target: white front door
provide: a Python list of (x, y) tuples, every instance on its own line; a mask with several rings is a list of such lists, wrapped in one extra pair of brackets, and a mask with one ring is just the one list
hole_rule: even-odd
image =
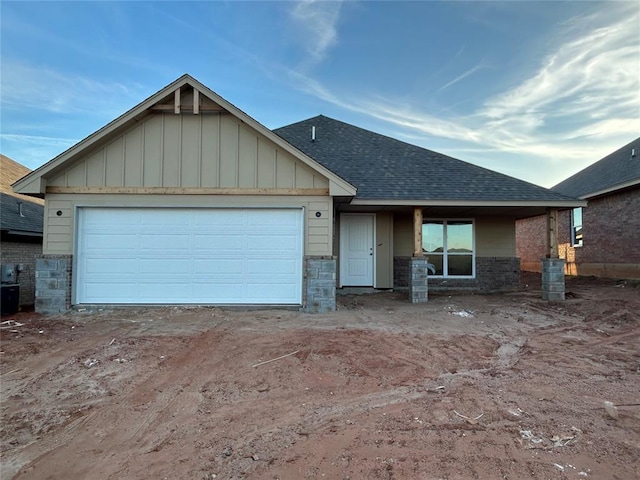
[(374, 258), (374, 214), (341, 214), (340, 267), (340, 286), (373, 286)]

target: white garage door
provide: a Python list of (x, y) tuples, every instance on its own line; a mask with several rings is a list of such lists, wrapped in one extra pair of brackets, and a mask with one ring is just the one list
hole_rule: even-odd
[(303, 209), (213, 209), (179, 208), (83, 208), (79, 210), (76, 281), (76, 303), (117, 304), (301, 304), (303, 240)]

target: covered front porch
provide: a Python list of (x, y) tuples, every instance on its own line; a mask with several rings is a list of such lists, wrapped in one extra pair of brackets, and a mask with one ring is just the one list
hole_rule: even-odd
[[(337, 253), (336, 284), (337, 291), (359, 291), (392, 289), (406, 291), (410, 302), (428, 302), (428, 291), (466, 291), (484, 293), (513, 291), (519, 289), (520, 263), (515, 250), (515, 219), (546, 213), (549, 219), (548, 240), (550, 246), (554, 245), (554, 233), (557, 229), (555, 211), (544, 206), (532, 207), (494, 206), (394, 205), (354, 205), (350, 203), (337, 203), (335, 212), (334, 249)], [(553, 290), (559, 292), (546, 299), (557, 300), (564, 298), (563, 289), (557, 282), (564, 280), (553, 276)], [(555, 258), (553, 248), (549, 248), (549, 257), (542, 262), (557, 264), (557, 241)]]

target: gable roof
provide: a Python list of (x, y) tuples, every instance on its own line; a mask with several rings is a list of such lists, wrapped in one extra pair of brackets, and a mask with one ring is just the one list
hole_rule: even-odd
[(43, 200), (16, 193), (15, 193), (11, 185), (18, 180), (31, 172), (32, 170), (8, 157), (4, 155), (0, 154), (0, 192), (10, 195), (23, 200), (43, 205)]
[(5, 156), (0, 154), (0, 230), (11, 234), (33, 236), (42, 236), (44, 208), (42, 200), (14, 193), (11, 184), (20, 178), (28, 174), (32, 170)]
[(640, 137), (551, 188), (556, 192), (585, 199), (609, 193), (636, 185), (640, 185)]
[[(302, 151), (357, 187), (357, 194), (352, 204), (439, 205), (461, 205), (478, 206), (501, 205), (545, 205), (557, 207), (579, 206), (583, 203), (562, 194), (445, 155), (320, 115), (291, 125), (276, 129), (276, 133)], [(312, 140), (312, 127), (315, 131), (315, 140)]]
[(148, 115), (153, 108), (174, 109), (173, 100), (175, 94), (177, 101), (175, 108), (179, 113), (181, 108), (179, 91), (184, 87), (190, 87), (199, 93), (194, 96), (194, 112), (196, 107), (196, 99), (203, 96), (247, 125), (254, 129), (300, 161), (327, 178), (329, 182), (331, 195), (354, 195), (356, 190), (354, 186), (350, 184), (328, 169), (303, 153), (235, 106), (189, 75), (185, 74), (91, 135), (82, 140), (67, 150), (18, 181), (13, 186), (15, 191), (30, 195), (43, 196), (46, 191), (46, 180), (52, 177), (84, 153), (97, 146), (107, 138), (124, 130)]

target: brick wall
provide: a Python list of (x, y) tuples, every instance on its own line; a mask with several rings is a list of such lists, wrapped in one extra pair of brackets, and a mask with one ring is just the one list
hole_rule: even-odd
[(576, 263), (640, 263), (640, 186), (635, 189), (588, 201), (588, 206), (583, 211), (583, 221), (584, 241), (583, 247), (576, 249)]
[[(640, 278), (640, 213), (640, 186), (633, 189), (589, 200), (588, 206), (583, 209), (583, 232), (584, 238), (582, 247), (571, 247), (571, 210), (561, 211), (558, 216), (558, 237), (559, 257), (565, 260), (565, 273), (572, 275), (589, 275), (626, 278)], [(521, 269), (540, 272), (542, 258), (546, 255), (545, 233), (546, 217), (540, 216), (518, 221), (516, 225), (516, 251), (521, 260)]]
[[(476, 257), (476, 278), (470, 279), (442, 278), (428, 277), (428, 287), (430, 291), (462, 290), (486, 292), (494, 292), (511, 291), (519, 288), (520, 272), (520, 259), (513, 257)], [(394, 261), (394, 288), (408, 288), (411, 269), (411, 256), (395, 256)]]
[(41, 238), (34, 238), (26, 241), (11, 241), (3, 239), (1, 243), (1, 264), (23, 264), (24, 270), (19, 273), (18, 280), (20, 288), (19, 306), (32, 306), (35, 302), (36, 257), (42, 255), (42, 242)]

